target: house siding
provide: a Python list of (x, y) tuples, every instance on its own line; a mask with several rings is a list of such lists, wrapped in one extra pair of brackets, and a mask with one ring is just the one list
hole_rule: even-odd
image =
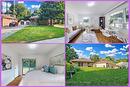
[(18, 20), (14, 17), (3, 15), (2, 22), (2, 26), (4, 27), (9, 26), (10, 23), (14, 22), (18, 22)]
[(107, 66), (107, 64), (105, 63), (101, 63), (103, 64), (96, 64), (95, 67), (101, 67), (106, 68)]

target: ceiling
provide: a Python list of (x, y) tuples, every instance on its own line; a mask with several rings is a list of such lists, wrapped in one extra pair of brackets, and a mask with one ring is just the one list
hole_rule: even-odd
[(3, 44), (2, 47), (3, 52), (8, 50), (13, 51), (18, 54), (21, 55), (42, 55), (47, 54), (55, 50), (56, 49), (61, 47), (62, 48), (65, 46), (62, 44), (36, 44), (36, 47), (35, 48), (31, 48), (30, 49), (29, 44)]
[[(107, 11), (111, 9), (115, 6), (121, 3), (121, 1), (67, 1), (66, 6), (66, 11), (69, 13), (86, 14), (91, 15), (96, 15), (94, 14), (98, 15), (102, 15), (107, 12)], [(96, 4), (94, 6), (90, 7), (89, 8), (87, 4), (91, 2), (94, 2)]]

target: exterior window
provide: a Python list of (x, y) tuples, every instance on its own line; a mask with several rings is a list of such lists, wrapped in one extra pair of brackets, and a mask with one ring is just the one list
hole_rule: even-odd
[(9, 9), (13, 3), (13, 1), (5, 1), (7, 2), (2, 2), (2, 13), (6, 13), (5, 14), (7, 13), (8, 14), (10, 9)]

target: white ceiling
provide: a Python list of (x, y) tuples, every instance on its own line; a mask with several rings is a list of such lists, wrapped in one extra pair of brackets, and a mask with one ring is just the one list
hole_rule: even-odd
[(91, 7), (88, 7), (87, 4), (88, 3), (91, 1), (67, 1), (66, 6), (66, 11), (69, 13), (81, 14), (94, 15), (102, 15), (108, 11), (108, 10), (112, 9), (112, 8), (122, 2), (120, 1), (94, 1), (95, 3), (95, 5)]
[(19, 55), (24, 55), (22, 56), (27, 55), (42, 55), (47, 54), (53, 51), (55, 51), (55, 49), (60, 48), (61, 46), (62, 50), (64, 45), (62, 44), (38, 44), (37, 43), (36, 48), (32, 49), (29, 48), (28, 44), (3, 44), (2, 47), (3, 52), (9, 50), (14, 52), (18, 54)]

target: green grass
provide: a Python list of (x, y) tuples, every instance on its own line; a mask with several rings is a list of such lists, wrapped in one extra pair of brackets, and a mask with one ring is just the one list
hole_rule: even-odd
[(98, 68), (88, 67), (84, 67), (80, 69), (82, 70), (73, 75), (74, 76), (70, 79), (67, 79), (67, 81), (66, 85), (71, 86), (124, 86), (128, 85), (128, 70), (126, 69), (114, 69)]
[(8, 37), (2, 40), (4, 42), (31, 42), (43, 40), (55, 38), (63, 37), (64, 35), (64, 30), (65, 29), (56, 27), (50, 26), (28, 26), (24, 28), (25, 29), (20, 30)]

